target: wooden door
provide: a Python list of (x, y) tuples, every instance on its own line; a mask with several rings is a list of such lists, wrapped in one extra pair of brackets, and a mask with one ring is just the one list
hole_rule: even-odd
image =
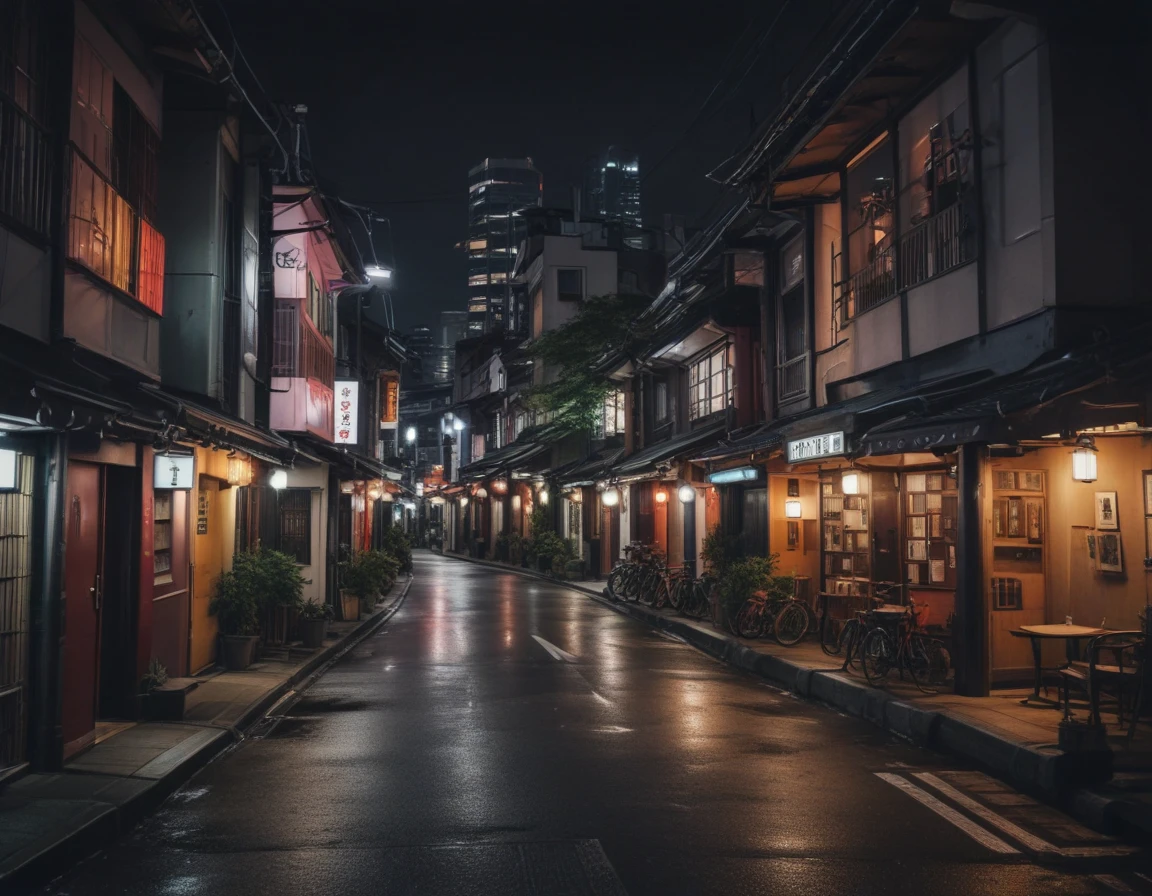
[(208, 609), (218, 578), (222, 571), (224, 539), (231, 534), (221, 531), (222, 521), (219, 481), (201, 475), (196, 496), (196, 515), (193, 549), (190, 671), (196, 672), (215, 661), (216, 638), (218, 629), (215, 617), (209, 615)]
[(102, 468), (97, 464), (73, 461), (68, 464), (66, 496), (65, 549), (65, 620), (62, 730), (66, 757), (90, 745), (94, 739), (99, 687), (102, 550), (101, 539), (103, 510), (102, 495)]

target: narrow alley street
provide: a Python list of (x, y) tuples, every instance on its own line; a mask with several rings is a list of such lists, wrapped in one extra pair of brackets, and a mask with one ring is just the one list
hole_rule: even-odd
[(256, 726), (250, 737), (203, 770), (136, 831), (45, 889), (51, 894), (438, 894), (663, 894), (869, 893), (1010, 894), (1152, 892), (1152, 872), (1146, 858), (948, 759), (919, 751), (864, 723), (772, 690), (565, 587), (419, 552), (414, 584), (401, 611), (284, 711)]

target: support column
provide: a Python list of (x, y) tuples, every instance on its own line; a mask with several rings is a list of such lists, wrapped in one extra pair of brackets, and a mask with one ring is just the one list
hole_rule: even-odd
[(981, 506), (981, 484), (985, 465), (986, 445), (964, 445), (959, 448), (957, 465), (958, 477), (957, 577), (952, 659), (955, 670), (955, 693), (964, 696), (987, 696), (989, 692), (989, 668), (986, 595), (983, 554), (983, 532)]

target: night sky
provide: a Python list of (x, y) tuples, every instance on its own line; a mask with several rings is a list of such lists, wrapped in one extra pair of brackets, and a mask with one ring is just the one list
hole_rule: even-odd
[[(467, 170), (485, 157), (533, 157), (544, 178), (546, 204), (570, 207), (570, 185), (579, 184), (583, 162), (611, 142), (639, 151), (642, 176), (672, 147), (676, 150), (641, 184), (645, 223), (658, 224), (664, 213), (685, 214), (690, 225), (704, 219), (720, 192), (704, 175), (749, 137), (751, 116), (766, 116), (779, 101), (781, 79), (795, 60), (800, 38), (824, 13), (829, 1), (721, 0), (690, 6), (649, 3), (389, 3), (376, 0), (200, 0), (224, 3), (241, 48), (273, 100), (305, 105), (315, 171), (347, 200), (372, 206), (391, 219), (397, 273), (393, 297), (398, 328), (435, 324), (440, 309), (465, 309), (465, 260), (453, 246), (467, 234)], [(375, 226), (377, 252), (383, 263), (392, 251), (385, 224)], [(719, 88), (686, 138), (684, 133), (718, 82)], [(782, 13), (767, 39), (759, 42), (778, 13)]]

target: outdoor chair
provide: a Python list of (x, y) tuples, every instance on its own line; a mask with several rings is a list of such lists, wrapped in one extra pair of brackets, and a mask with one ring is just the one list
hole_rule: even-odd
[(1129, 740), (1133, 735), (1142, 697), (1145, 638), (1141, 631), (1121, 631), (1095, 637), (1088, 643), (1085, 660), (1070, 662), (1060, 670), (1063, 704), (1066, 718), (1070, 717), (1069, 703), (1071, 690), (1074, 686), (1082, 690), (1088, 698), (1091, 724), (1100, 724), (1100, 710), (1103, 705), (1115, 706), (1119, 725), (1124, 726), (1126, 714), (1129, 718)]

